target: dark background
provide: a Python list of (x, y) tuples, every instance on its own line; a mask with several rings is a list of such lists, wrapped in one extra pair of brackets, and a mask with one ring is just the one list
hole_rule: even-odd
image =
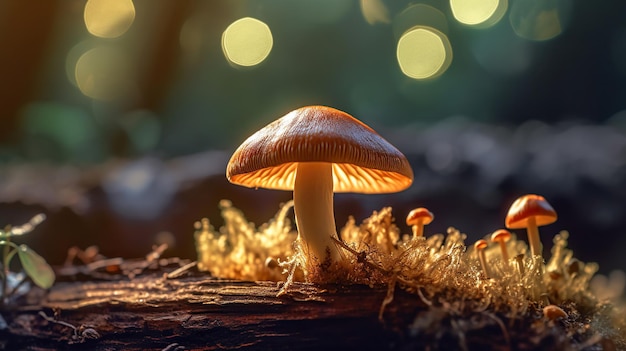
[[(351, 213), (359, 221), (383, 206), (393, 206), (398, 225), (407, 233), (404, 217), (412, 207), (426, 206), (435, 214), (435, 220), (425, 231), (427, 236), (453, 225), (469, 235), (468, 243), (502, 226), (505, 213), (515, 198), (526, 193), (542, 193), (559, 213), (560, 221), (541, 230), (547, 254), (553, 234), (567, 228), (576, 258), (600, 263), (602, 272), (626, 268), (626, 138), (626, 3), (622, 1), (510, 1), (504, 17), (490, 28), (476, 28), (457, 23), (447, 1), (423, 1), (444, 16), (454, 56), (449, 69), (436, 79), (417, 81), (402, 74), (396, 58), (396, 18), (416, 2), (382, 1), (389, 14), (387, 23), (367, 23), (359, 1), (336, 0), (298, 1), (276, 0), (238, 1), (134, 1), (135, 19), (127, 32), (115, 39), (98, 38), (89, 33), (84, 21), (85, 1), (0, 1), (0, 224), (20, 224), (41, 210), (49, 219), (23, 241), (56, 265), (62, 262), (69, 247), (97, 244), (106, 256), (140, 257), (149, 251), (153, 242), (172, 236), (177, 243), (168, 253), (194, 259), (193, 222), (206, 216), (217, 226), (221, 225), (217, 203), (227, 197), (257, 225), (268, 220), (291, 193), (248, 189), (228, 184), (223, 173), (230, 154), (248, 135), (294, 108), (318, 103), (339, 108), (366, 122), (408, 156), (416, 174), (414, 185), (404, 193), (381, 195), (337, 194), (335, 200), (337, 225), (342, 226)], [(113, 99), (95, 99), (82, 94), (72, 79), (79, 53), (103, 45), (114, 47), (124, 54), (125, 68), (106, 73), (127, 83)], [(248, 15), (268, 24), (275, 42), (269, 57), (258, 66), (243, 68), (229, 64), (221, 50), (221, 34), (230, 23)], [(514, 24), (543, 10), (557, 12), (561, 31), (546, 41), (515, 32)], [(544, 8), (522, 7), (522, 3)]]

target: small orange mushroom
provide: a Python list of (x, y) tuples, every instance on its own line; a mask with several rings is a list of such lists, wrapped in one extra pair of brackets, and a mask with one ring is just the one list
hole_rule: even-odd
[(512, 236), (510, 232), (505, 229), (499, 229), (492, 234), (490, 238), (492, 242), (496, 242), (500, 245), (502, 257), (505, 262), (508, 262), (509, 258), (506, 245), (506, 242), (508, 242)]
[(548, 305), (543, 308), (543, 312), (544, 316), (545, 317), (549, 320), (553, 321), (557, 319), (563, 318), (567, 318), (568, 316), (566, 312), (562, 309), (559, 307), (555, 305)]
[(548, 225), (556, 221), (557, 217), (556, 211), (552, 207), (541, 195), (528, 194), (521, 197), (516, 200), (509, 209), (505, 222), (506, 228), (513, 229), (527, 228), (529, 244), (532, 256), (542, 256), (542, 246), (539, 235), (538, 226)]
[(413, 237), (415, 238), (423, 236), (423, 227), (431, 223), (434, 219), (434, 215), (427, 209), (423, 207), (421, 207), (413, 210), (409, 213), (406, 219), (406, 224), (412, 227)]
[(489, 278), (489, 272), (487, 266), (486, 258), (484, 250), (487, 248), (488, 244), (489, 243), (485, 240), (481, 239), (474, 244), (474, 248), (476, 249), (479, 259), (481, 266), (486, 277)]

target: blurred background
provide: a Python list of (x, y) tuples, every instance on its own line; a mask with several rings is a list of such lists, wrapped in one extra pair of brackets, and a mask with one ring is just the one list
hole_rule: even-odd
[(563, 229), (570, 231), (570, 246), (580, 260), (600, 262), (601, 273), (626, 268), (626, 79), (626, 1), (517, 0), (455, 0), (443, 1), (327, 0), (305, 1), (275, 0), (134, 0), (0, 0), (0, 225), (21, 224), (40, 211), (49, 217), (36, 231), (21, 239), (53, 264), (62, 264), (69, 247), (97, 245), (105, 256), (142, 257), (158, 242), (170, 242), (168, 254), (194, 259), (193, 222), (207, 216), (216, 227), (222, 224), (217, 202), (227, 197), (258, 225), (272, 217), (281, 203), (292, 198), (289, 192), (248, 189), (228, 184), (223, 173), (231, 153), (245, 138), (264, 125), (300, 106), (316, 104), (328, 105), (345, 111), (368, 124), (407, 155), (415, 171), (414, 185), (403, 193), (380, 195), (336, 194), (335, 201), (337, 226), (341, 227), (352, 214), (359, 222), (383, 206), (393, 206), (397, 224), (408, 234), (404, 218), (413, 207), (427, 206), (435, 215), (435, 221), (424, 230), (427, 236), (453, 226), (468, 234), (468, 244), (504, 225), (504, 217), (514, 198), (530, 192), (544, 195), (560, 215), (559, 221), (542, 229), (546, 256), (554, 234)]

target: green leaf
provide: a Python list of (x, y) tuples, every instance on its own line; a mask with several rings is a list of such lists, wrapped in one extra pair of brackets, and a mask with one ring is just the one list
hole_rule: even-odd
[(18, 252), (18, 255), (25, 273), (30, 277), (37, 286), (46, 289), (51, 287), (55, 280), (55, 275), (50, 265), (46, 262), (44, 258), (25, 245), (20, 245)]

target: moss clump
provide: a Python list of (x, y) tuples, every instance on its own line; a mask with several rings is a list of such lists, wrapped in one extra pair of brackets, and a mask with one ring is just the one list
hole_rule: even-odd
[[(340, 231), (341, 241), (336, 242), (343, 256), (342, 263), (328, 266), (308, 262), (291, 222), (287, 217), (292, 201), (284, 204), (273, 219), (257, 228), (246, 220), (242, 212), (234, 208), (229, 201), (222, 201), (220, 205), (225, 224), (217, 231), (204, 219), (196, 224), (196, 239), (200, 269), (208, 271), (218, 277), (251, 280), (286, 280), (285, 290), (293, 280), (307, 280), (311, 282), (327, 282), (331, 276), (334, 282), (389, 286), (389, 295), (380, 309), (392, 301), (394, 289), (397, 285), (421, 298), (432, 310), (443, 309), (448, 313), (462, 314), (488, 310), (490, 316), (498, 316), (511, 321), (529, 317), (543, 322), (533, 327), (538, 334), (544, 333), (550, 328), (542, 314), (543, 307), (553, 304), (560, 306), (569, 315), (564, 322), (572, 339), (582, 345), (610, 342), (618, 348), (626, 348), (626, 310), (619, 300), (621, 293), (619, 282), (610, 283), (602, 276), (596, 276), (598, 264), (580, 262), (567, 247), (568, 232), (563, 231), (556, 235), (550, 257), (546, 264), (540, 256), (530, 256), (527, 244), (513, 235), (506, 245), (511, 259), (504, 261), (498, 244), (492, 243), (485, 250), (488, 276), (481, 266), (474, 246), (465, 244), (467, 235), (454, 228), (449, 228), (446, 233), (423, 237), (412, 237), (408, 234), (402, 234), (395, 224), (390, 206), (376, 211), (358, 226), (352, 217)], [(307, 267), (319, 267), (315, 271)]]

